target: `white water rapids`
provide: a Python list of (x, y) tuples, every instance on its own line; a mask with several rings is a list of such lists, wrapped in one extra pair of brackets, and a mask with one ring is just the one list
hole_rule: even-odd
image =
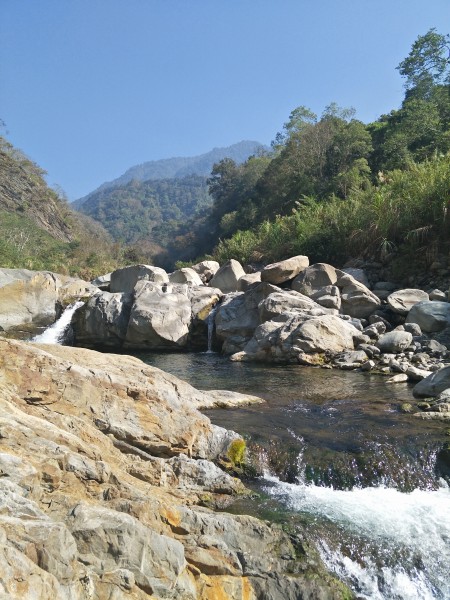
[(415, 490), (410, 493), (403, 493), (393, 488), (377, 487), (342, 490), (312, 485), (283, 483), (278, 478), (267, 475), (267, 492), (286, 506), (290, 510), (314, 516), (317, 521), (332, 523), (336, 531), (331, 540), (324, 540), (318, 543), (322, 558), (329, 569), (346, 581), (357, 593), (359, 598), (374, 600), (446, 600), (450, 599), (450, 489), (444, 482), (438, 490)]
[(77, 309), (83, 306), (84, 302), (78, 301), (68, 306), (64, 311), (59, 319), (42, 333), (34, 337), (31, 341), (34, 342), (50, 344), (59, 344), (63, 341), (65, 332), (71, 321), (73, 315)]

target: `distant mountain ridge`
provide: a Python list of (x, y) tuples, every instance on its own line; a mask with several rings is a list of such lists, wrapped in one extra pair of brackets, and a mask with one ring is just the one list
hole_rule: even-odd
[(78, 210), (93, 196), (107, 189), (123, 186), (134, 180), (140, 181), (177, 179), (192, 175), (209, 176), (214, 164), (225, 158), (230, 158), (239, 164), (243, 162), (250, 156), (262, 151), (269, 150), (267, 146), (255, 141), (244, 140), (228, 147), (215, 148), (208, 152), (194, 157), (177, 157), (150, 161), (131, 167), (119, 177), (109, 182), (105, 182), (94, 191), (72, 203), (72, 207)]

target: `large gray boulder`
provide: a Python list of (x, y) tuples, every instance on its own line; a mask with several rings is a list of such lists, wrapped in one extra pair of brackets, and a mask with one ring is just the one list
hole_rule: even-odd
[(75, 313), (72, 323), (76, 344), (89, 347), (101, 346), (116, 348), (121, 346), (126, 335), (133, 298), (132, 294), (99, 292), (91, 297), (86, 304)]
[(203, 283), (208, 283), (219, 269), (221, 267), (217, 261), (208, 260), (199, 262), (191, 267), (195, 272), (199, 274)]
[(262, 301), (272, 293), (280, 289), (268, 283), (262, 283), (244, 293), (240, 292), (228, 295), (219, 307), (215, 316), (216, 333), (217, 337), (224, 342), (223, 349), (224, 353), (233, 353), (243, 349), (244, 346), (252, 336), (256, 328), (260, 323), (260, 317), (259, 306)]
[(410, 346), (413, 340), (412, 334), (406, 331), (399, 331), (395, 330), (381, 335), (375, 345), (384, 353), (397, 353), (403, 351)]
[(437, 371), (436, 371), (418, 383), (413, 390), (413, 395), (416, 397), (436, 397), (444, 391), (450, 388), (450, 366), (447, 366)]
[(116, 292), (129, 293), (133, 292), (137, 282), (143, 280), (163, 284), (169, 282), (168, 274), (161, 268), (148, 265), (139, 264), (125, 267), (117, 270), (111, 273), (110, 286), (110, 292), (114, 293)]
[(225, 294), (238, 291), (238, 282), (241, 277), (245, 275), (245, 272), (242, 266), (238, 261), (231, 259), (221, 267), (215, 274), (209, 283), (210, 286), (218, 288)]
[(48, 324), (56, 319), (56, 310), (57, 304), (63, 305), (72, 302), (76, 299), (88, 296), (97, 289), (89, 283), (82, 280), (45, 271), (32, 271), (24, 269), (0, 269), (0, 329), (7, 330), (13, 327), (31, 323), (40, 324)]
[(374, 312), (380, 305), (380, 299), (365, 286), (349, 274), (324, 263), (317, 263), (307, 268), (292, 281), (292, 289), (310, 297), (321, 298), (325, 301), (327, 305), (337, 307), (339, 302), (336, 291), (333, 298), (329, 290), (336, 287), (340, 291), (340, 312), (355, 318), (366, 318)]
[(450, 326), (450, 303), (435, 301), (423, 301), (414, 305), (408, 314), (406, 320), (407, 323), (414, 323), (418, 324), (423, 332), (430, 333), (439, 332)]
[(203, 285), (202, 278), (201, 280), (200, 276), (194, 269), (186, 267), (175, 271), (169, 275), (169, 281), (172, 283), (177, 283), (194, 285), (199, 286)]
[(262, 360), (289, 361), (296, 360), (299, 354), (306, 353), (329, 353), (334, 354), (346, 350), (354, 350), (354, 340), (359, 334), (358, 330), (349, 322), (343, 320), (335, 315), (325, 315), (314, 317), (304, 314), (298, 314), (275, 320), (265, 322), (256, 329), (253, 337), (248, 343), (241, 354), (234, 359), (243, 360)]
[(189, 327), (191, 320), (191, 303), (182, 286), (174, 286), (170, 293), (165, 292), (163, 287), (147, 281), (139, 281), (136, 286), (134, 300), (131, 310), (124, 346), (125, 348), (142, 349), (181, 349), (186, 347), (188, 341)]
[(309, 266), (309, 259), (307, 256), (299, 255), (285, 260), (270, 264), (263, 268), (261, 272), (261, 281), (271, 283), (276, 285), (290, 280), (297, 276), (302, 271)]
[(406, 316), (413, 306), (419, 302), (428, 301), (429, 297), (427, 293), (419, 289), (401, 289), (390, 294), (387, 298), (387, 303), (393, 312)]
[(319, 316), (330, 312), (325, 310), (317, 303), (312, 299), (298, 292), (290, 290), (279, 290), (271, 293), (259, 303), (260, 322), (271, 320), (282, 314), (307, 314), (311, 316)]

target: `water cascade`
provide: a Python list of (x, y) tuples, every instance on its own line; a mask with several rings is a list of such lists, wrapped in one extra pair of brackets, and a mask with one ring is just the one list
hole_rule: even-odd
[(215, 324), (215, 316), (218, 308), (218, 304), (213, 307), (208, 316), (207, 323), (207, 353), (212, 353), (213, 352), (212, 348), (214, 328)]
[(448, 577), (450, 526), (450, 490), (444, 482), (438, 490), (425, 490), (417, 489), (409, 493), (403, 493), (394, 488), (380, 486), (343, 490), (302, 483), (295, 484), (282, 482), (275, 477), (266, 474), (266, 492), (296, 514), (314, 520), (315, 536), (321, 556), (328, 568), (348, 583), (361, 598), (373, 600), (444, 600), (450, 597), (450, 581)]
[(65, 309), (60, 318), (42, 333), (34, 337), (31, 341), (34, 342), (49, 344), (62, 344), (65, 337), (66, 331), (70, 324), (74, 314), (80, 307), (84, 305), (85, 302), (79, 301), (69, 305), (66, 309)]

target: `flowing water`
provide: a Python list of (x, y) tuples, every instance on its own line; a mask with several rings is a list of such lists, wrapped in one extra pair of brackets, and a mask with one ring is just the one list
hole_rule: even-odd
[(448, 600), (450, 596), (450, 491), (446, 482), (450, 475), (445, 424), (420, 420), (399, 410), (400, 405), (413, 399), (409, 384), (387, 385), (384, 378), (368, 374), (294, 366), (272, 366), (231, 362), (215, 353), (140, 355), (140, 359), (176, 375), (201, 389), (228, 389), (260, 396), (267, 400), (265, 404), (235, 409), (206, 411), (212, 422), (238, 432), (248, 440), (250, 457), (262, 475), (253, 485), (262, 494), (254, 514), (270, 511), (277, 513), (278, 519), (299, 522), (316, 541), (324, 563), (350, 585), (359, 597), (375, 600)]
[(78, 301), (66, 307), (66, 308), (58, 320), (40, 334), (33, 337), (31, 341), (34, 342), (50, 344), (59, 344), (63, 343), (67, 330), (71, 322), (73, 316), (76, 311), (79, 308), (84, 305), (84, 302)]

